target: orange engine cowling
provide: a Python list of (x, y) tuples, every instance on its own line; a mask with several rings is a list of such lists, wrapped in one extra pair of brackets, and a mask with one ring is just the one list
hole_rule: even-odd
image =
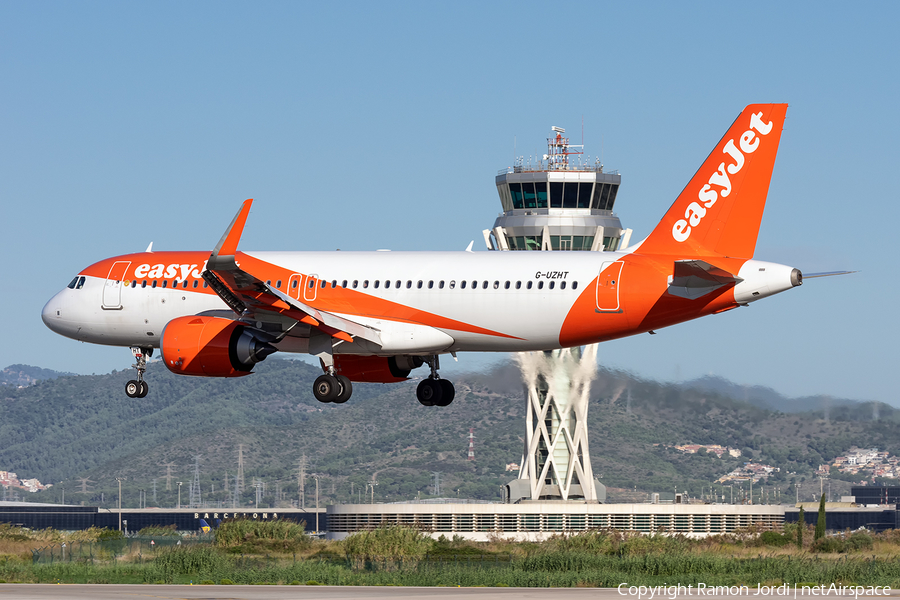
[(249, 374), (255, 364), (277, 350), (265, 341), (257, 337), (241, 323), (219, 317), (188, 316), (174, 319), (167, 324), (162, 333), (160, 346), (163, 360), (167, 368), (175, 374), (217, 377), (237, 377)]
[(386, 357), (378, 356), (334, 355), (335, 370), (339, 374), (348, 377), (352, 382), (394, 383), (404, 381), (408, 378), (411, 370), (417, 368), (423, 364), (423, 360), (419, 357), (406, 355)]

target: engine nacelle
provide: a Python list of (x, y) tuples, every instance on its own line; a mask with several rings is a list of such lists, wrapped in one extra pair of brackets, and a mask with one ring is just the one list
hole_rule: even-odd
[(334, 360), (336, 373), (347, 377), (354, 382), (392, 383), (404, 381), (408, 378), (411, 370), (417, 368), (423, 364), (421, 357), (408, 355), (390, 356), (392, 357), (375, 356), (335, 355)]
[(160, 345), (163, 361), (168, 369), (176, 374), (215, 377), (237, 377), (249, 374), (254, 365), (276, 351), (274, 347), (257, 337), (241, 323), (227, 319), (215, 317), (188, 316), (174, 319), (167, 324), (162, 333)]

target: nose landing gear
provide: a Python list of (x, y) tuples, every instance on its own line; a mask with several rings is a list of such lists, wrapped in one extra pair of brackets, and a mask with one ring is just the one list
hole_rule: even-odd
[(148, 357), (152, 356), (153, 348), (149, 348), (131, 347), (132, 354), (135, 358), (136, 362), (133, 366), (137, 371), (137, 380), (129, 380), (126, 384), (126, 395), (130, 398), (144, 398), (147, 394), (149, 390), (148, 384), (143, 380), (143, 376), (146, 369), (146, 362)]
[(424, 359), (431, 369), (431, 373), (429, 377), (420, 382), (417, 388), (416, 395), (419, 402), (425, 406), (438, 406), (445, 407), (451, 404), (455, 396), (455, 389), (452, 383), (445, 379), (441, 379), (438, 373), (440, 367), (438, 355), (433, 355)]

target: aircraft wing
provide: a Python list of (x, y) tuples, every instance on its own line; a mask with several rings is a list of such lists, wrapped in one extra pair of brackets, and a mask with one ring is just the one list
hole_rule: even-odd
[(337, 339), (352, 343), (355, 336), (382, 345), (380, 334), (376, 329), (353, 321), (329, 312), (319, 310), (287, 295), (237, 265), (235, 258), (238, 243), (252, 203), (251, 199), (245, 202), (210, 256), (202, 276), (216, 293), (236, 313), (247, 320), (266, 321), (282, 321), (284, 317), (305, 323)]

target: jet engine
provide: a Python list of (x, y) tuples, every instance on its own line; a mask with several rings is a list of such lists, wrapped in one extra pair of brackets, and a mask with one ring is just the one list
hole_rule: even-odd
[(162, 333), (160, 345), (163, 361), (168, 369), (177, 374), (216, 377), (237, 377), (249, 374), (254, 365), (277, 350), (255, 331), (238, 322), (218, 317), (187, 316), (174, 319), (167, 324)]
[(423, 361), (421, 357), (408, 355), (402, 355), (386, 357), (378, 356), (334, 355), (334, 361), (337, 374), (345, 376), (353, 382), (391, 383), (404, 381), (408, 378), (410, 371), (422, 365)]

